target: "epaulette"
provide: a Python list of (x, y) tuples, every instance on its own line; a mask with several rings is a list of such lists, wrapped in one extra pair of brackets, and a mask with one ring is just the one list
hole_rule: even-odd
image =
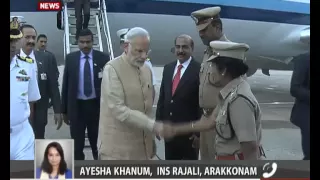
[(207, 47), (204, 51), (204, 53), (209, 55), (210, 56), (213, 54), (212, 49), (209, 47)]
[(18, 54), (16, 55), (19, 60), (24, 61), (31, 64), (35, 62), (34, 61), (32, 58), (25, 57), (22, 57)]
[(255, 104), (251, 99), (240, 93), (238, 93), (238, 86), (232, 90), (230, 95), (229, 97), (229, 101), (230, 103), (234, 102), (237, 98), (241, 97), (245, 99), (247, 101), (252, 105), (252, 108), (255, 108), (256, 107)]
[(150, 61), (150, 58), (147, 58), (146, 61)]
[(238, 86), (235, 88), (230, 92), (229, 101), (231, 103), (235, 100), (236, 100), (238, 96), (237, 97), (238, 93), (237, 95)]

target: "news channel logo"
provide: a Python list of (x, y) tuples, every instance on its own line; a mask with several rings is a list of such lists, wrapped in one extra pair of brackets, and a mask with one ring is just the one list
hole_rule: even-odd
[[(74, 179), (74, 143), (73, 139), (35, 139), (35, 158), (34, 162), (35, 176), (36, 179)], [(53, 177), (45, 170), (50, 166), (52, 167), (56, 166), (64, 168), (64, 174), (58, 174)]]
[(277, 167), (277, 163), (273, 162), (274, 163), (268, 163), (270, 162), (266, 163), (263, 167), (263, 169), (264, 173), (262, 174), (263, 178), (269, 178), (271, 177), (276, 173), (278, 165)]

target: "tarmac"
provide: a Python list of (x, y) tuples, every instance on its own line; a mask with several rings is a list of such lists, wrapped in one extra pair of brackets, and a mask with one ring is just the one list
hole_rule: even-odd
[[(291, 71), (270, 71), (271, 76), (262, 75), (261, 71), (257, 71), (255, 74), (247, 79), (251, 86), (253, 92), (260, 104), (263, 113), (262, 118), (262, 124), (263, 130), (262, 139), (262, 143), (268, 160), (300, 160), (303, 156), (301, 146), (301, 139), (300, 130), (289, 122), (290, 115), (294, 100), (291, 96), (289, 91), (290, 87), (290, 81), (292, 73)], [(69, 127), (64, 123), (60, 130), (56, 130), (56, 126), (53, 120), (53, 113), (51, 108), (48, 114), (48, 124), (46, 128), (46, 139), (70, 139), (70, 134)], [(163, 67), (154, 67), (154, 68), (158, 83), (156, 91), (159, 92), (159, 88), (161, 83), (162, 71)], [(164, 146), (163, 141), (157, 141), (157, 154), (160, 159), (164, 159)], [(93, 160), (90, 147), (86, 147), (85, 150), (86, 160)], [(63, 66), (59, 66), (60, 74), (60, 84), (62, 84)], [(153, 110), (156, 111), (156, 105)], [(85, 144), (88, 144), (87, 139)], [(156, 98), (155, 105), (157, 100)]]

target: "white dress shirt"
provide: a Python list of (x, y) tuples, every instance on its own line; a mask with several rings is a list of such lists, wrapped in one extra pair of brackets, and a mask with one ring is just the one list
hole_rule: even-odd
[(26, 55), (26, 54), (22, 49), (21, 47), (20, 51), (20, 55), (19, 53), (20, 57), (24, 57), (24, 58), (28, 56), (34, 60), (33, 66), (35, 70), (36, 74), (36, 78), (38, 74), (37, 75), (38, 71), (36, 59), (34, 53), (34, 51), (31, 52), (30, 55)]
[(190, 58), (188, 60), (181, 64), (179, 61), (178, 59), (177, 62), (174, 72), (172, 79), (174, 79), (175, 76), (178, 70), (178, 67), (180, 64), (184, 67), (182, 67), (180, 75), (180, 79), (181, 79), (184, 73), (191, 61), (192, 57), (190, 55)]

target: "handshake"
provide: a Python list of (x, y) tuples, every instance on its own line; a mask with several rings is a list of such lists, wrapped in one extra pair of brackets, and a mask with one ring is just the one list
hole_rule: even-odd
[(165, 139), (169, 139), (175, 136), (176, 134), (176, 130), (175, 128), (171, 123), (167, 122), (158, 122), (156, 121), (153, 128), (154, 134), (155, 132), (158, 139), (161, 137)]

